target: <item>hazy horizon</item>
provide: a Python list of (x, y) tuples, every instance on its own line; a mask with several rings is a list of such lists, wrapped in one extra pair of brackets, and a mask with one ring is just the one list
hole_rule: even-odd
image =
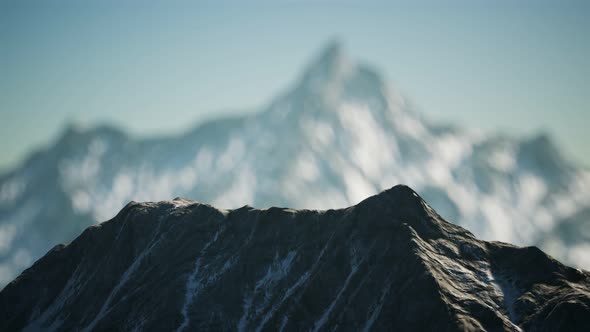
[(332, 39), (340, 39), (351, 58), (376, 67), (389, 83), (404, 94), (427, 119), (491, 133), (501, 132), (521, 136), (530, 136), (541, 131), (549, 133), (571, 161), (590, 167), (590, 134), (585, 127), (590, 121), (588, 106), (590, 67), (590, 4), (581, 1), (547, 2), (510, 2), (456, 1), (446, 7), (434, 2), (422, 2), (418, 5), (350, 2), (341, 3), (323, 2), (316, 6), (296, 1), (279, 4), (260, 2), (240, 7), (223, 3), (154, 2), (140, 8), (139, 2), (53, 3), (5, 1), (0, 6), (0, 127), (3, 139), (0, 143), (0, 173), (10, 170), (35, 150), (47, 146), (70, 122), (90, 126), (113, 124), (135, 136), (145, 137), (175, 133), (218, 116), (258, 111), (280, 93), (293, 86), (307, 63)]

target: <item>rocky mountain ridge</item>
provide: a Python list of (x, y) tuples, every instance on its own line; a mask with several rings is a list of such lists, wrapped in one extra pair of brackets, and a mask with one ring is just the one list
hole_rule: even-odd
[(198, 330), (424, 330), (587, 331), (590, 326), (590, 273), (563, 265), (535, 247), (516, 247), (506, 243), (481, 241), (468, 231), (444, 220), (415, 192), (407, 186), (396, 186), (346, 209), (316, 211), (281, 208), (257, 209), (247, 206), (230, 211), (182, 199), (153, 203), (130, 203), (112, 220), (88, 228), (70, 244), (56, 246), (0, 292), (0, 330), (119, 330), (123, 331)]

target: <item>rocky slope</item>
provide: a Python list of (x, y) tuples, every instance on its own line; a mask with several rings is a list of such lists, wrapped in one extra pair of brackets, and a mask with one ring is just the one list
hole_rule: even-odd
[(412, 190), (405, 186), (397, 186), (345, 209), (316, 211), (279, 208), (257, 209), (247, 206), (232, 210), (223, 210), (184, 199), (155, 203), (130, 203), (112, 220), (90, 227), (69, 245), (58, 245), (0, 292), (0, 330), (122, 330), (126, 331), (199, 330), (397, 330), (588, 331), (590, 327), (590, 273), (562, 265), (535, 247), (517, 247), (504, 243), (479, 241), (469, 231), (445, 221)]
[(399, 92), (388, 85), (375, 69), (351, 60), (338, 44), (332, 44), (312, 61), (294, 85), (255, 114), (206, 122), (187, 132), (173, 137), (137, 139), (109, 126), (90, 129), (68, 128), (55, 143), (33, 155), (19, 168), (0, 177), (0, 288), (57, 243), (70, 241), (86, 227), (110, 218), (129, 201), (156, 201), (178, 196), (189, 197), (225, 208), (235, 208), (245, 203), (260, 207), (279, 206), (326, 209), (347, 207), (402, 181), (413, 187), (444, 217), (471, 230), (481, 239), (506, 241), (520, 245), (537, 245), (560, 259), (576, 266), (590, 268), (590, 224), (587, 219), (590, 206), (590, 173), (567, 163), (547, 135), (519, 138), (477, 135), (460, 128), (436, 125), (422, 118)]

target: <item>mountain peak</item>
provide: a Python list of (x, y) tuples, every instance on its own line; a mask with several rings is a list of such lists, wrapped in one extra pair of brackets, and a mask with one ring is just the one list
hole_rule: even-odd
[(330, 81), (341, 78), (347, 72), (352, 68), (352, 63), (345, 51), (343, 44), (338, 40), (332, 40), (326, 44), (326, 45), (318, 55), (312, 60), (304, 74), (304, 81), (312, 81), (317, 84), (324, 84)]
[(318, 58), (324, 61), (328, 61), (328, 62), (337, 60), (345, 55), (345, 48), (343, 42), (337, 39), (329, 41), (323, 49)]
[(422, 205), (423, 201), (417, 193), (413, 189), (406, 185), (400, 184), (388, 189), (383, 191), (377, 194), (366, 199), (367, 200), (372, 200), (386, 202), (393, 202), (399, 205), (405, 205), (412, 208), (420, 207), (417, 209), (422, 210), (423, 206)]

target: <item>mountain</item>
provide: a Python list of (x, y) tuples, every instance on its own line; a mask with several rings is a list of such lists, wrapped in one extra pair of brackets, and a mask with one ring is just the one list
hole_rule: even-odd
[(516, 247), (506, 243), (480, 241), (468, 231), (445, 221), (411, 188), (399, 185), (345, 209), (316, 211), (281, 208), (257, 209), (247, 206), (230, 211), (179, 198), (157, 203), (130, 203), (112, 220), (88, 228), (70, 244), (56, 246), (0, 292), (0, 329), (5, 330), (115, 330), (128, 331), (249, 330), (400, 330), (587, 331), (590, 327), (590, 273), (562, 265), (535, 247)]
[(57, 141), (31, 156), (19, 168), (0, 176), (0, 286), (5, 284), (57, 243), (68, 242), (88, 226), (110, 218), (129, 201), (159, 201), (181, 196), (227, 208), (235, 208), (246, 203), (259, 207), (284, 206), (325, 209), (349, 206), (398, 183), (406, 183), (414, 188), (446, 218), (471, 230), (481, 239), (506, 241), (520, 245), (537, 245), (562, 261), (579, 267), (590, 268), (590, 222), (590, 172), (576, 167), (565, 160), (547, 134), (524, 138), (476, 134), (461, 128), (430, 123), (414, 110), (409, 102), (371, 67), (353, 62), (338, 43), (332, 43), (311, 62), (293, 86), (254, 114), (205, 122), (184, 133), (174, 136), (137, 139), (109, 126), (83, 129), (71, 125)]

